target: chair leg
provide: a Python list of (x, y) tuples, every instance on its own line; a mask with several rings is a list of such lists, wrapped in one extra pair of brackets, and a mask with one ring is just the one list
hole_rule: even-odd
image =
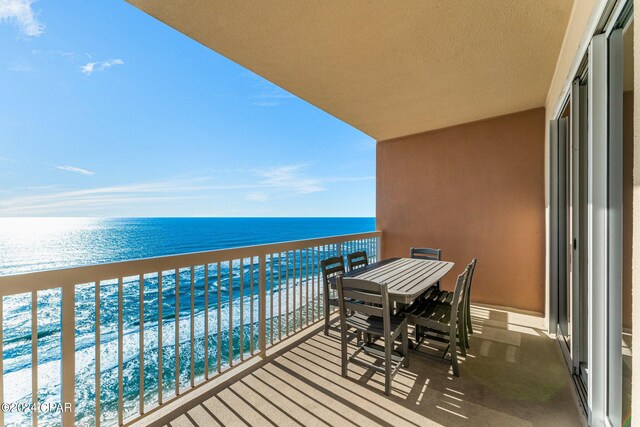
[(465, 345), (466, 349), (470, 349), (469, 336), (465, 326), (464, 331), (465, 341)]
[(469, 334), (473, 334), (473, 329), (471, 321), (470, 308), (470, 299), (467, 303), (467, 315), (466, 319), (467, 329)]
[(456, 325), (456, 334), (461, 353), (463, 357), (466, 357), (466, 350), (468, 347), (466, 333), (466, 307), (462, 306), (458, 313)]
[(348, 370), (347, 367), (348, 363), (347, 342), (347, 333), (346, 328), (341, 328), (340, 334), (341, 338), (341, 375), (346, 378)]
[(392, 371), (391, 358), (391, 354), (393, 347), (393, 341), (385, 337), (385, 394), (390, 396), (391, 392), (391, 382), (392, 380), (391, 375)]
[(407, 368), (409, 367), (409, 347), (408, 330), (408, 326), (405, 325), (405, 327), (402, 333), (401, 332), (402, 338), (402, 352), (404, 359), (404, 367)]
[(424, 331), (421, 325), (416, 324), (415, 327), (415, 334), (416, 344), (420, 341), (424, 334)]
[(458, 344), (460, 348), (462, 356), (465, 357), (467, 356), (466, 349), (467, 348), (466, 339), (464, 331), (464, 327), (458, 329), (457, 333), (459, 340)]
[(329, 334), (329, 317), (328, 317), (325, 312), (324, 332), (324, 335), (328, 336)]
[(465, 320), (462, 330), (463, 328), (463, 331), (465, 339), (465, 344), (466, 348), (470, 348), (469, 336), (469, 332), (466, 319)]
[(463, 311), (463, 316), (459, 325), (460, 332), (464, 338), (463, 343), (464, 352), (463, 353), (466, 357), (466, 349), (471, 347), (469, 345), (469, 340), (467, 328), (467, 321), (466, 310)]
[(329, 325), (330, 317), (329, 319), (330, 314), (329, 307), (328, 297), (325, 293), (324, 298), (324, 304), (323, 310), (324, 308), (324, 333), (327, 337), (329, 334)]
[(457, 342), (456, 323), (452, 321), (452, 325), (450, 327), (450, 335), (449, 333), (450, 341), (450, 346), (449, 350), (451, 355), (451, 359), (452, 369), (455, 377), (460, 377), (458, 362), (457, 357)]

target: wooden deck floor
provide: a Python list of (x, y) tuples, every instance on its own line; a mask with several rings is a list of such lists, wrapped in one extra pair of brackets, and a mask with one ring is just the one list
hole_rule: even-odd
[(572, 391), (572, 384), (556, 342), (543, 331), (542, 318), (475, 306), (472, 314), (476, 332), (472, 337), (470, 354), (461, 363), (461, 377), (453, 377), (448, 364), (420, 354), (412, 353), (409, 368), (400, 371), (393, 382), (392, 397), (384, 396), (383, 376), (350, 364), (348, 379), (340, 376), (339, 333), (333, 332), (329, 337), (316, 333), (279, 354), (274, 355), (273, 359), (197, 403), (185, 404), (167, 425), (173, 427), (212, 426), (216, 425), (295, 426), (331, 425), (338, 426), (428, 426), (432, 425), (507, 426), (578, 426), (585, 425)]

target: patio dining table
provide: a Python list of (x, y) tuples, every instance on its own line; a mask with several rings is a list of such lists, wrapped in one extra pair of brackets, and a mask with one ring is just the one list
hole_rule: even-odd
[[(388, 288), (389, 300), (401, 304), (410, 304), (447, 274), (455, 264), (453, 262), (406, 258), (390, 258), (376, 262), (364, 267), (346, 273), (343, 277), (350, 277), (382, 283), (386, 283)], [(335, 278), (330, 278), (330, 284), (333, 290), (336, 286)]]

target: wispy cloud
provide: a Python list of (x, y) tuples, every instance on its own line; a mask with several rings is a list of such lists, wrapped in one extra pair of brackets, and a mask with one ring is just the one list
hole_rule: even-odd
[[(151, 203), (168, 202), (166, 203), (188, 200), (215, 200), (226, 196), (224, 192), (231, 192), (236, 196), (243, 193), (245, 201), (265, 203), (275, 199), (282, 199), (326, 191), (328, 185), (339, 182), (374, 179), (371, 177), (310, 177), (306, 172), (307, 164), (293, 164), (267, 168), (257, 168), (246, 170), (242, 173), (234, 170), (229, 172), (233, 180), (224, 180), (211, 176), (169, 178), (164, 180), (141, 182), (121, 185), (74, 190), (48, 186), (30, 189), (29, 193), (11, 197), (0, 198), (0, 216), (58, 215), (56, 214), (73, 215), (93, 214), (98, 211), (111, 212), (118, 208), (129, 208), (133, 206), (147, 206)], [(244, 177), (243, 181), (237, 182), (239, 177)]]
[(116, 65), (123, 65), (124, 61), (121, 59), (117, 58), (103, 61), (93, 62), (89, 62), (84, 65), (80, 67), (80, 71), (86, 75), (89, 76), (95, 72), (99, 71), (103, 71), (107, 69)]
[[(74, 51), (56, 50), (49, 50), (45, 51), (37, 49), (34, 49), (31, 51), (32, 55), (44, 55), (52, 57), (58, 57), (68, 59), (70, 60), (75, 58), (80, 54)], [(85, 55), (90, 58), (90, 55), (86, 54), (82, 54)]]
[(95, 173), (95, 172), (82, 168), (73, 166), (65, 165), (63, 166), (55, 166), (56, 169), (60, 170), (79, 174), (88, 176), (96, 174)]
[(265, 80), (261, 77), (254, 74), (255, 73), (250, 73), (251, 77), (256, 79), (256, 86), (258, 90), (258, 93), (250, 97), (254, 100), (251, 105), (258, 107), (274, 107), (286, 104), (287, 99), (296, 98), (292, 94), (288, 92), (276, 85)]
[(252, 103), (253, 106), (262, 107), (275, 107), (283, 104), (282, 102), (274, 101), (257, 101)]
[(164, 201), (168, 202), (172, 201), (191, 200), (202, 198), (210, 198), (213, 191), (255, 189), (256, 185), (214, 185), (210, 177), (198, 178), (175, 178), (164, 180), (94, 188), (51, 192), (45, 191), (39, 194), (18, 196), (4, 199), (0, 199), (0, 216), (18, 216), (63, 213), (69, 215), (77, 215), (95, 210), (98, 207), (110, 208), (116, 206), (127, 206)]
[(245, 198), (246, 200), (254, 202), (265, 202), (269, 200), (269, 196), (264, 192), (252, 192), (246, 195)]
[(293, 164), (291, 165), (279, 166), (273, 168), (258, 170), (259, 174), (264, 178), (261, 182), (265, 187), (276, 189), (296, 194), (308, 194), (326, 190), (321, 184), (321, 179), (306, 176), (302, 173), (306, 166), (305, 164)]
[(8, 22), (17, 26), (21, 34), (28, 37), (39, 37), (44, 31), (44, 25), (38, 21), (36, 14), (32, 8), (33, 0), (0, 0), (0, 23)]

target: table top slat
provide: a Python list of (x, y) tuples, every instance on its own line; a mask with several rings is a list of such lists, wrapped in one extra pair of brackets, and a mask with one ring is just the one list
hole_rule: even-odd
[(410, 292), (413, 287), (418, 286), (425, 280), (427, 276), (430, 277), (438, 274), (439, 270), (443, 268), (447, 268), (447, 265), (442, 264), (437, 261), (430, 261), (431, 264), (425, 266), (417, 273), (398, 281), (395, 287), (398, 291)]
[(374, 269), (368, 272), (361, 274), (356, 270), (358, 278), (366, 280), (370, 280), (382, 283), (388, 282), (389, 278), (398, 277), (399, 273), (403, 272), (407, 273), (407, 268), (413, 265), (409, 262), (393, 262), (378, 268)]

